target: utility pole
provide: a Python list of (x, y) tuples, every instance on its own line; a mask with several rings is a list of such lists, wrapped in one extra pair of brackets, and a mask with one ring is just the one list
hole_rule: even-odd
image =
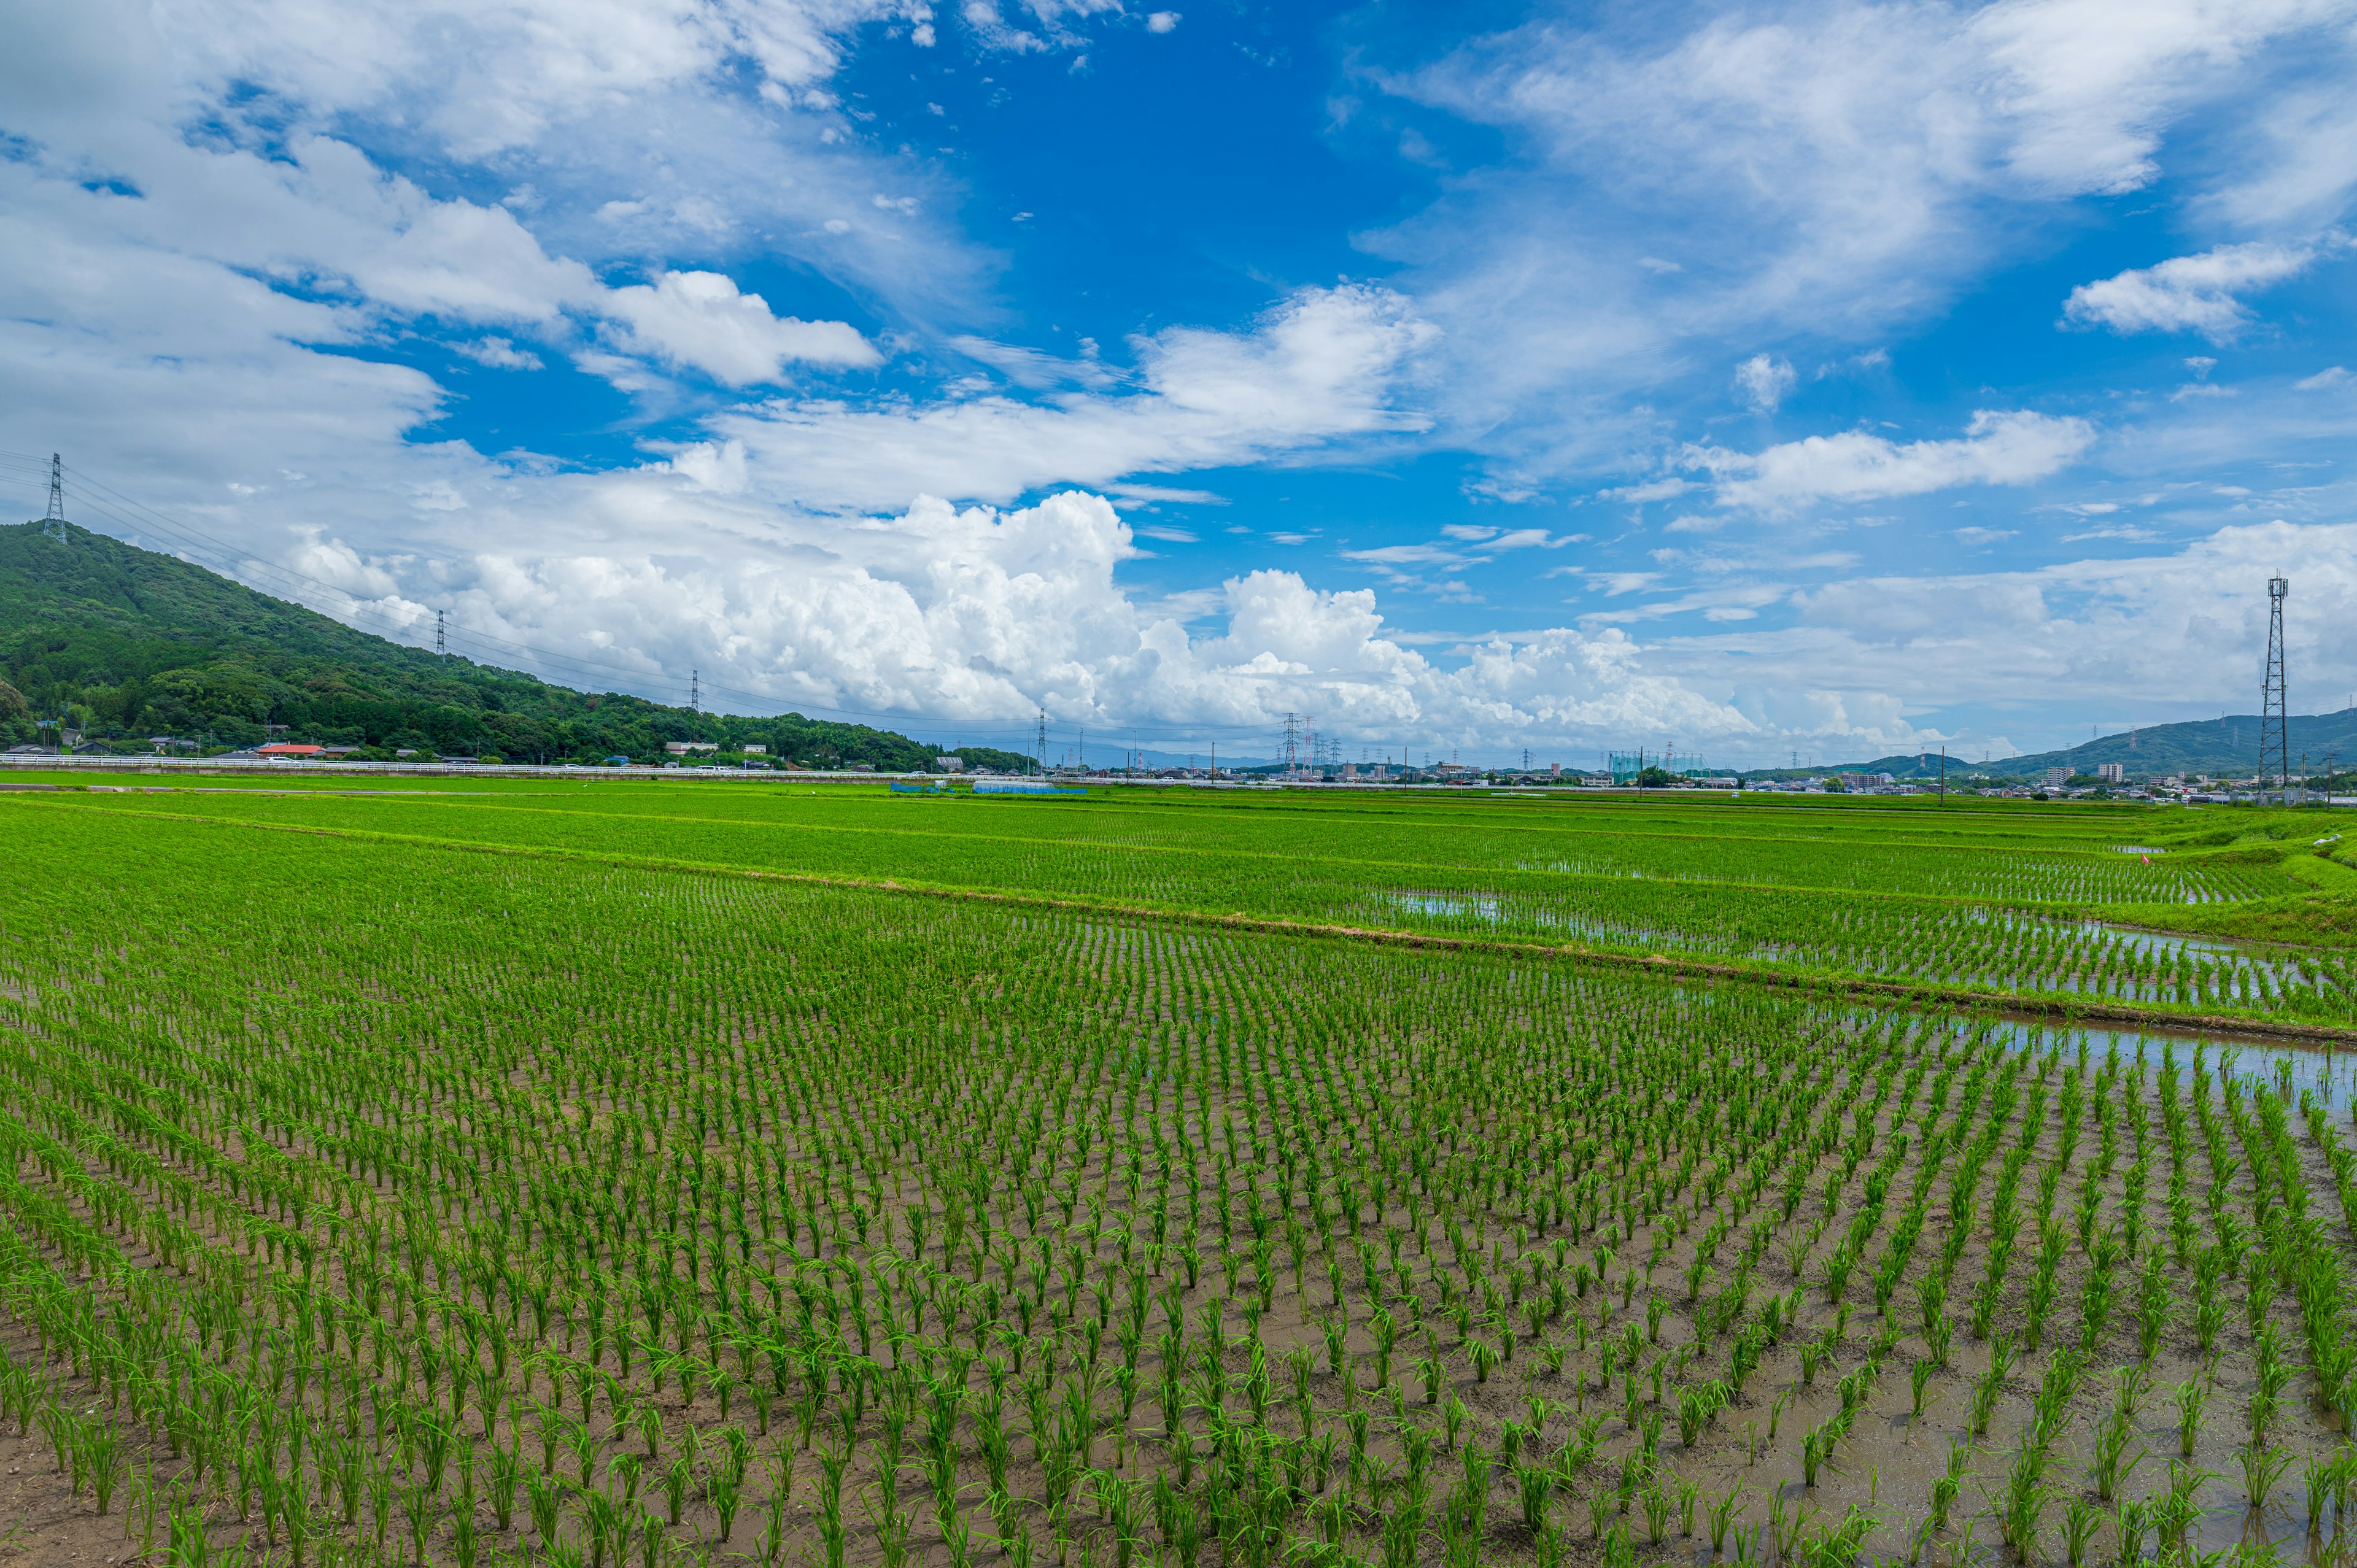
[(2270, 625), (2266, 663), (2263, 679), (2262, 725), (2259, 762), (2259, 793), (2264, 800), (2265, 772), (2272, 748), (2278, 773), (2278, 789), (2284, 804), (2288, 804), (2288, 777), (2287, 682), (2282, 611), (2288, 588), (2287, 578), (2278, 575), (2269, 578), (2267, 585), (2270, 602)]
[(447, 651), (445, 612), (437, 608), (436, 613), (436, 652), (438, 657), (446, 655)]
[(62, 500), (62, 467), (60, 455), (53, 453), (52, 456), (47, 510), (45, 515), (43, 532), (45, 536), (61, 542), (65, 541), (65, 518)]

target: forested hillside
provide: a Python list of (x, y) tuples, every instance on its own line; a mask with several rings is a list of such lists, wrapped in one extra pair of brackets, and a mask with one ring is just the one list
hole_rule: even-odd
[[(865, 763), (885, 769), (921, 768), (943, 749), (888, 730), (802, 718), (719, 715), (613, 693), (587, 693), (526, 675), (393, 643), (177, 559), (69, 525), (61, 540), (34, 523), (0, 528), (0, 735), (12, 744), (57, 737), (41, 721), (60, 719), (105, 750), (147, 750), (151, 735), (235, 746), (274, 738), (361, 746), (389, 757), (398, 749), (548, 761), (660, 757), (668, 740), (766, 745), (774, 757), (813, 765)], [(1018, 769), (1029, 759), (988, 748), (964, 748), (971, 764)]]

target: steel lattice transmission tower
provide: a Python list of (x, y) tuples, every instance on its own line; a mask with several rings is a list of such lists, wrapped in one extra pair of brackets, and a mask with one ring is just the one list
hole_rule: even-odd
[(1035, 756), (1039, 770), (1042, 775), (1048, 771), (1045, 758), (1047, 734), (1044, 707), (1040, 707), (1038, 713), (1035, 735)]
[(45, 536), (60, 541), (66, 539), (62, 491), (62, 473), (61, 456), (52, 453), (48, 502), (43, 529)]
[(2277, 787), (2288, 804), (2288, 757), (2287, 683), (2283, 623), (2283, 609), (2288, 588), (2287, 579), (2279, 575), (2269, 578), (2270, 626), (2263, 692), (2259, 765), (2260, 791), (2264, 794), (2266, 768), (2271, 760), (2276, 765)]

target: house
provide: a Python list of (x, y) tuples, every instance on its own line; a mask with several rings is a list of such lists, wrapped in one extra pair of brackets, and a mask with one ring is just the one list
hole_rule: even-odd
[(701, 752), (716, 752), (719, 749), (718, 743), (689, 742), (665, 742), (665, 751), (675, 756)]
[(257, 755), (267, 758), (298, 760), (320, 757), (325, 748), (317, 745), (279, 742), (267, 745), (257, 749)]

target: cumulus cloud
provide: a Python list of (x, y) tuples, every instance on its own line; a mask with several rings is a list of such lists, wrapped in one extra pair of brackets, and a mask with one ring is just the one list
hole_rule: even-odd
[(1744, 361), (1738, 369), (1735, 379), (1737, 386), (1754, 411), (1764, 413), (1774, 412), (1798, 381), (1796, 373), (1788, 361), (1760, 353)]
[[(1116, 569), (1137, 553), (1130, 527), (1103, 497), (1067, 490), (1023, 509), (957, 508), (933, 498), (852, 524), (781, 510), (732, 488), (725, 455), (709, 453), (624, 473), (548, 476), (528, 484), (479, 461), (450, 467), (456, 508), (417, 516), (410, 536), (429, 550), (386, 554), (303, 530), (294, 546), (306, 571), (339, 585), (338, 609), (363, 624), (431, 628), (431, 602), (476, 636), (553, 651), (559, 679), (568, 657), (637, 671), (641, 689), (693, 664), (710, 688), (758, 696), (777, 705), (935, 715), (1020, 726), (1040, 707), (1057, 723), (1149, 723), (1173, 733), (1259, 731), (1291, 712), (1315, 714), (1321, 731), (1367, 744), (1581, 744), (1631, 728), (1725, 738), (1752, 733), (1751, 720), (1684, 683), (1648, 671), (1641, 648), (1619, 629), (1475, 637), (1437, 660), (1390, 632), (1372, 590), (1320, 591), (1293, 571), (1258, 570), (1233, 575), (1185, 613), (1139, 602), (1116, 582)], [(565, 518), (571, 547), (533, 553), (483, 540), (487, 513), (511, 523), (501, 538), (533, 537), (535, 522)]]
[(1715, 447), (1690, 447), (1684, 465), (1714, 475), (1719, 504), (1778, 510), (1823, 500), (1851, 501), (1918, 495), (1965, 484), (2024, 484), (2053, 474), (2083, 453), (2094, 441), (2093, 426), (2078, 417), (1985, 410), (1975, 413), (1963, 438), (1899, 443), (1859, 430), (1773, 446), (1753, 455)]
[(624, 326), (630, 345), (672, 363), (694, 367), (730, 387), (777, 381), (789, 360), (834, 366), (868, 366), (882, 358), (860, 333), (845, 323), (774, 317), (761, 295), (740, 293), (732, 279), (707, 272), (665, 272), (651, 285), (631, 285), (608, 291), (602, 304), (603, 312)]
[(2250, 324), (2253, 315), (2240, 297), (2298, 274), (2316, 258), (2314, 249), (2256, 242), (2218, 247), (2203, 253), (2169, 259), (2149, 268), (2131, 270), (2074, 288), (2064, 305), (2064, 320), (2081, 327), (2104, 327), (2116, 332), (2197, 332), (2215, 342), (2230, 341)]

